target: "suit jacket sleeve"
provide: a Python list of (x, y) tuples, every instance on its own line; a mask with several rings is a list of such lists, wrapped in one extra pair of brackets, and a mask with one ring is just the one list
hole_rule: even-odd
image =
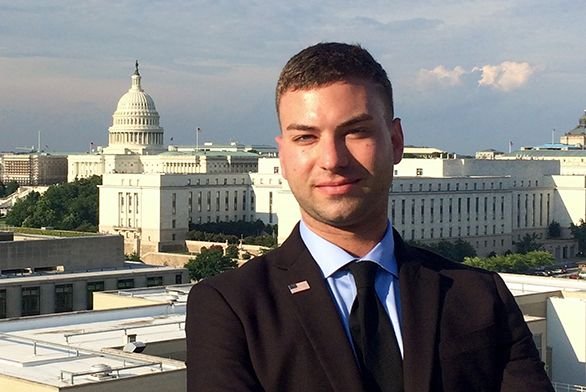
[(525, 391), (529, 392), (554, 391), (550, 381), (544, 369), (544, 366), (540, 359), (531, 334), (523, 318), (522, 313), (518, 307), (514, 298), (499, 275), (494, 274), (497, 291), (503, 303), (506, 313), (502, 315), (507, 325), (510, 334), (511, 344), (510, 349), (503, 373), (501, 388), (501, 392), (521, 392)]
[(188, 298), (186, 330), (187, 352), (187, 391), (232, 391), (236, 392), (245, 391), (263, 391), (258, 381), (253, 370), (247, 347), (247, 343), (241, 322), (227, 301), (217, 289), (203, 281), (193, 286)]

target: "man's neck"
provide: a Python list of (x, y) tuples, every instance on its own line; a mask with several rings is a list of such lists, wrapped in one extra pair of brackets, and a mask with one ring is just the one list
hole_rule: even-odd
[(337, 227), (320, 222), (305, 214), (302, 214), (303, 220), (309, 229), (321, 237), (343, 249), (354, 256), (361, 257), (367, 254), (383, 237), (387, 227), (388, 222), (386, 216), (380, 219), (367, 225), (350, 225), (342, 227)]

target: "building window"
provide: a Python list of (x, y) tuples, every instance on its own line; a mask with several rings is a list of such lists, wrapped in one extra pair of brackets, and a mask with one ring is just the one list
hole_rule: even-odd
[(21, 316), (31, 316), (40, 314), (40, 287), (27, 287), (22, 289), (22, 303)]
[(172, 221), (172, 228), (175, 229), (176, 227), (176, 221), (174, 218)]
[(105, 287), (103, 281), (98, 281), (94, 282), (88, 282), (86, 291), (87, 293), (87, 309), (92, 311), (93, 307), (93, 293), (95, 292), (99, 292), (104, 291)]
[(7, 316), (7, 294), (5, 289), (1, 290), (0, 291), (0, 319), (6, 318)]
[(73, 310), (73, 284), (66, 284), (62, 285), (55, 285), (55, 313), (65, 312), (69, 312)]
[(273, 192), (269, 192), (269, 223), (272, 224), (273, 222)]
[(146, 280), (146, 286), (148, 287), (152, 287), (163, 286), (163, 277), (159, 276), (154, 276), (156, 277), (147, 277)]
[(134, 288), (134, 279), (130, 278), (131, 279), (119, 279), (117, 283), (117, 289), (121, 290), (125, 289), (129, 289)]
[(216, 211), (219, 211), (220, 209), (220, 191), (216, 191)]
[(177, 195), (178, 194), (174, 193), (172, 195), (172, 214), (176, 214), (177, 200)]

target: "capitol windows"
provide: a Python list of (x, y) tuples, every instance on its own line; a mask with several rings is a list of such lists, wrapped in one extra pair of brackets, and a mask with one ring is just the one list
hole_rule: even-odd
[(216, 191), (216, 210), (217, 212), (220, 211), (220, 191)]
[(434, 207), (435, 201), (436, 200), (432, 199), (430, 201), (430, 222), (433, 223), (434, 221)]
[(200, 191), (198, 192), (197, 201), (197, 211), (200, 212), (201, 212), (202, 208), (202, 192)]
[(540, 193), (539, 198), (539, 225), (542, 226), (543, 226), (543, 195), (544, 194)]
[(225, 201), (225, 211), (228, 211), (229, 209), (229, 191), (226, 191), (225, 194), (224, 203)]
[(238, 191), (234, 191), (234, 196), (233, 201), (234, 211), (238, 210), (237, 209), (238, 199)]
[(172, 214), (176, 214), (177, 200), (177, 195), (176, 193), (172, 193)]
[(273, 192), (269, 192), (269, 223), (272, 224), (273, 222)]
[(412, 199), (411, 202), (411, 224), (414, 224), (415, 222), (415, 199)]
[(422, 176), (423, 174), (423, 168), (416, 168), (416, 176)]

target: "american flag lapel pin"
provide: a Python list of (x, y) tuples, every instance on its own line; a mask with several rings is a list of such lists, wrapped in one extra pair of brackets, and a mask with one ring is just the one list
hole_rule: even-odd
[(310, 284), (306, 281), (300, 281), (300, 282), (289, 284), (288, 287), (291, 294), (294, 294), (305, 291), (310, 289)]

